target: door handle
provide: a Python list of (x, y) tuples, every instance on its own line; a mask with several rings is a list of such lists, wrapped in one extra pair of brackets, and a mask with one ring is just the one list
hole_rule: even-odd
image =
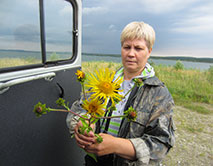
[(2, 94), (6, 91), (12, 86), (23, 83), (31, 81), (40, 79), (44, 79), (48, 81), (50, 81), (57, 75), (53, 72), (49, 72), (51, 73), (48, 73), (36, 75), (31, 76), (22, 78), (15, 79), (2, 83), (0, 83), (0, 94)]

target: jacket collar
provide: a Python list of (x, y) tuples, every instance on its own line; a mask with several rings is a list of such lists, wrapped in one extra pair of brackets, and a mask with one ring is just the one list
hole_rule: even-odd
[(149, 78), (148, 78), (144, 80), (143, 81), (144, 85), (155, 86), (161, 86), (165, 84), (159, 80), (156, 76), (154, 76)]

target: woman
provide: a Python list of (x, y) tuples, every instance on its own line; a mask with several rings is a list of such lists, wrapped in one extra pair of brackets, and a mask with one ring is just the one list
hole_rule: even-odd
[[(123, 68), (118, 71), (115, 77), (123, 77), (123, 82), (121, 86), (124, 94), (134, 86), (133, 78), (140, 78), (143, 82), (143, 86), (139, 88), (135, 87), (123, 100), (116, 105), (117, 111), (113, 112), (113, 115), (122, 115), (124, 110), (126, 110), (131, 106), (136, 110), (138, 115), (135, 123), (124, 119), (116, 119), (106, 120), (96, 124), (96, 130), (103, 138), (103, 143), (96, 143), (94, 134), (93, 132), (83, 135), (78, 133), (78, 128), (82, 125), (81, 122), (76, 123), (72, 115), (68, 115), (67, 120), (68, 127), (69, 127), (72, 134), (74, 132), (76, 141), (79, 147), (84, 148), (86, 152), (97, 154), (98, 158), (97, 164), (91, 157), (87, 156), (85, 157), (86, 165), (97, 166), (95, 165), (105, 166), (131, 166), (154, 165), (158, 165), (168, 152), (170, 148), (174, 145), (174, 133), (172, 115), (172, 108), (174, 104), (172, 97), (165, 86), (155, 75), (154, 69), (146, 62), (150, 56), (155, 39), (155, 32), (151, 26), (143, 22), (132, 22), (124, 28), (121, 34), (121, 52)], [(72, 110), (81, 111), (80, 102), (75, 102), (72, 107)]]

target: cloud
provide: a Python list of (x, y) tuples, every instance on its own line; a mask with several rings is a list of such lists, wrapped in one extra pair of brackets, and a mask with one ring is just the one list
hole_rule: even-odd
[(205, 5), (194, 8), (189, 11), (188, 15), (185, 16), (178, 20), (173, 24), (173, 28), (170, 30), (176, 32), (193, 34), (208, 33), (213, 33), (213, 13), (212, 9), (213, 7), (213, 3), (211, 4), (205, 4)]
[(189, 17), (184, 20), (181, 20), (178, 22), (174, 24), (178, 27), (173, 28), (172, 31), (186, 33), (191, 33), (189, 34), (198, 33), (196, 34), (202, 33), (206, 33), (213, 32), (213, 16), (202, 16), (194, 18)]
[(66, 15), (70, 15), (72, 12), (72, 8), (68, 5), (69, 6), (64, 6), (64, 8), (59, 11), (59, 14), (62, 16)]
[[(22, 3), (23, 1), (23, 5), (28, 6), (31, 11), (33, 9), (35, 12), (37, 10), (39, 5), (39, 1), (33, 0), (28, 1), (30, 0), (23, 0)], [(19, 2), (20, 4), (20, 1)]]
[[(178, 11), (186, 8), (192, 4), (196, 3), (194, 2), (198, 2), (201, 0), (130, 0), (132, 1), (126, 0), (107, 0), (106, 2), (104, 1), (102, 5), (106, 4), (104, 5), (110, 6), (110, 9), (116, 7), (117, 7), (117, 10), (122, 11), (129, 12), (129, 11), (125, 9), (131, 9), (130, 12), (140, 11), (140, 12), (144, 12), (155, 15), (158, 14), (163, 14), (165, 13)], [(133, 8), (133, 11), (132, 10)]]
[[(213, 32), (212, 22), (213, 16), (212, 11), (213, 7), (210, 3), (212, 0), (160, 0), (94, 0), (90, 0), (88, 1), (83, 1), (83, 34), (82, 47), (84, 52), (103, 53), (120, 53), (120, 33), (123, 27), (128, 23), (132, 21), (142, 20), (153, 26), (156, 30), (157, 38), (154, 50), (164, 54), (168, 51), (168, 47), (172, 48), (169, 53), (174, 53), (190, 55), (198, 54), (200, 49), (200, 53), (208, 48), (212, 50), (212, 45)], [(191, 49), (184, 51), (186, 47)], [(207, 31), (210, 35), (205, 35)], [(213, 54), (205, 54), (210, 56)], [(196, 34), (200, 33), (199, 36)], [(161, 50), (163, 48), (166, 50)]]
[(101, 14), (109, 12), (107, 11), (109, 10), (105, 7), (99, 7), (101, 6), (97, 7), (89, 7), (91, 8), (87, 7), (83, 8), (83, 14), (87, 15), (92, 14), (98, 14), (96, 13)]
[(172, 12), (176, 11), (181, 10), (194, 3), (198, 1), (198, 0), (167, 0), (144, 0), (139, 2), (143, 5), (142, 11), (143, 10), (146, 11), (146, 12), (154, 14), (158, 14)]
[(115, 27), (115, 25), (111, 24), (109, 27), (109, 29), (114, 29)]
[(38, 42), (40, 39), (39, 27), (35, 26), (37, 25), (27, 24), (23, 24), (25, 25), (22, 25), (16, 28), (14, 32), (15, 41), (16, 40), (21, 41), (29, 41)]
[(116, 32), (117, 31), (115, 25), (111, 24), (112, 25), (109, 25), (108, 29), (112, 32)]
[(86, 28), (94, 26), (91, 24), (83, 24), (83, 28)]

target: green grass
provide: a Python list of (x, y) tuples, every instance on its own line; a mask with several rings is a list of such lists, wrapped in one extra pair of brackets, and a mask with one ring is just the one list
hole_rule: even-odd
[[(176, 126), (175, 137), (176, 135), (176, 141), (175, 145), (171, 150), (166, 157), (163, 162), (163, 166), (190, 166), (213, 165), (213, 138), (212, 140), (213, 132), (213, 91), (212, 80), (213, 74), (211, 74), (212, 71), (189, 70), (171, 67), (162, 66), (162, 65), (154, 66), (155, 71), (158, 78), (165, 83), (172, 95), (175, 101), (176, 105), (174, 108), (174, 122)], [(86, 72), (93, 72), (98, 69), (108, 67), (113, 70), (117, 70), (121, 65), (120, 63), (94, 62), (82, 62), (82, 69)]]
[[(163, 162), (163, 166), (190, 166), (213, 165), (213, 122), (213, 68), (211, 68), (207, 71), (191, 70), (181, 69), (179, 66), (177, 70), (173, 67), (168, 67), (160, 65), (158, 66), (154, 65), (155, 72), (157, 77), (162, 81), (163, 81), (168, 88), (174, 99), (176, 104), (174, 108), (174, 120), (176, 127), (176, 133), (175, 131), (176, 141), (175, 146), (173, 147), (166, 157)], [(93, 72), (98, 69), (107, 67), (113, 70), (116, 70), (122, 66), (121, 63), (105, 62), (82, 62), (82, 69), (86, 72)], [(16, 59), (0, 59), (0, 68), (3, 67), (23, 65), (31, 63), (35, 63), (33, 61)]]
[[(159, 65), (158, 66), (154, 65), (155, 73), (156, 71), (156, 76), (163, 82), (164, 82), (167, 87), (172, 95), (176, 104), (179, 105), (186, 105), (187, 107), (187, 103), (190, 103), (195, 102), (213, 104), (213, 85), (210, 78), (213, 77), (213, 74), (212, 74), (208, 71), (191, 70), (181, 69), (176, 70), (174, 67), (170, 67)], [(121, 65), (120, 63), (106, 62), (82, 62), (82, 67), (85, 72), (94, 72), (95, 69), (103, 68), (107, 67), (113, 70), (117, 70)], [(198, 112), (203, 108), (196, 108), (194, 108), (198, 110)], [(199, 112), (207, 112), (203, 109), (204, 110)]]
[[(161, 81), (163, 81), (168, 88), (174, 99), (177, 105), (178, 104), (179, 105), (186, 102), (188, 103), (191, 102), (199, 102), (213, 104), (213, 89), (212, 82), (208, 80), (209, 76), (209, 72), (207, 71), (205, 72), (197, 70), (188, 69), (176, 70), (174, 67), (156, 66), (155, 67), (156, 74)], [(213, 73), (212, 76), (213, 78)]]
[(203, 114), (212, 114), (213, 112), (213, 111), (210, 111), (206, 108), (204, 106), (198, 105), (195, 103), (185, 103), (181, 106), (185, 106), (184, 107), (198, 113)]
[(33, 58), (22, 59), (20, 58), (0, 58), (0, 68), (13, 67), (18, 66), (22, 66), (26, 65), (35, 64), (41, 63), (40, 61)]
[[(213, 104), (213, 67), (210, 67), (208, 71), (190, 70), (183, 69), (182, 67), (169, 67), (161, 65), (154, 65), (153, 63), (156, 75), (161, 81), (163, 81), (169, 90), (173, 97), (176, 105), (180, 105), (199, 113), (204, 114), (210, 114), (211, 112), (206, 108), (202, 106), (196, 106), (192, 103), (202, 103)], [(83, 62), (82, 67), (85, 72), (94, 72), (95, 69), (105, 68), (109, 68), (115, 71), (123, 65), (121, 63), (107, 62), (99, 62)], [(0, 61), (0, 68), (7, 67), (25, 65), (39, 63), (34, 59), (29, 59), (7, 58), (2, 58)]]

